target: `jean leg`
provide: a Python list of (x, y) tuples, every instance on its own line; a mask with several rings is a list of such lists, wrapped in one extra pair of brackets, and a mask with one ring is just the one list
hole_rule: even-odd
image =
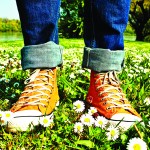
[(83, 60), (83, 67), (89, 68), (96, 71), (103, 71), (116, 70), (120, 71), (123, 65), (124, 55), (124, 43), (123, 34), (127, 24), (128, 20), (128, 16), (130, 5), (130, 0), (119, 0), (121, 1), (115, 0), (83, 0), (85, 1), (85, 5), (84, 26), (84, 36), (85, 46)]
[(58, 24), (59, 14), (60, 4), (60, 0), (16, 0), (19, 13), (21, 22), (22, 29), (24, 40), (25, 45), (34, 45), (41, 44), (45, 43), (49, 41), (54, 41), (52, 42), (58, 43)]
[(49, 68), (54, 67), (62, 63), (62, 61), (61, 52), (62, 48), (56, 44), (58, 44), (58, 24), (60, 5), (60, 0), (16, 0), (19, 13), (21, 22), (22, 31), (24, 39), (24, 43), (25, 45), (22, 49), (21, 51), (22, 55), (22, 65), (23, 69), (36, 68)]
[(128, 20), (128, 16), (130, 5), (130, 0), (103, 0), (85, 0), (85, 4), (84, 29), (84, 36), (85, 44), (87, 47), (96, 48), (104, 48), (114, 50), (123, 50), (124, 48), (123, 34), (127, 24)]

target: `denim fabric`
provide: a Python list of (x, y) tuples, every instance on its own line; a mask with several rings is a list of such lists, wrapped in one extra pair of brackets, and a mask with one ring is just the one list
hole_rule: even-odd
[[(122, 67), (124, 55), (123, 49), (124, 51), (123, 33), (127, 25), (130, 0), (85, 0), (84, 30), (84, 39), (86, 48), (85, 49), (83, 59), (83, 66), (97, 71), (106, 70), (108, 71), (113, 69), (118, 71)], [(19, 12), (24, 40), (25, 47), (22, 50), (22, 65), (24, 69), (33, 68), (45, 68), (57, 66), (62, 60), (61, 52), (58, 49), (58, 29), (57, 25), (59, 16), (60, 0), (16, 0)], [(88, 50), (90, 55), (86, 55)], [(47, 46), (52, 43), (53, 46)], [(110, 67), (111, 62), (112, 64), (113, 67)], [(103, 60), (102, 57), (106, 57)], [(90, 53), (89, 51), (90, 47)]]
[(123, 34), (127, 24), (128, 20), (128, 16), (130, 5), (130, 0), (84, 0), (85, 4), (84, 11), (85, 12), (84, 17), (84, 36), (85, 46), (82, 65), (83, 67), (91, 69), (100, 72), (113, 70), (120, 71), (123, 66), (124, 58), (124, 43)]
[(54, 43), (58, 44), (58, 24), (59, 14), (60, 4), (60, 0), (16, 0), (20, 18), (21, 21), (22, 31), (24, 39), (24, 44), (27, 45), (33, 45), (47, 43), (45, 42), (51, 41), (56, 42)]
[(84, 18), (84, 37), (85, 45), (86, 47), (95, 48), (100, 48), (114, 50), (123, 50), (124, 46), (123, 33), (126, 27), (128, 19), (128, 15), (130, 6), (130, 0), (84, 0), (85, 2), (84, 13), (85, 11)]
[(26, 46), (21, 50), (22, 60), (22, 65), (23, 69), (28, 69), (45, 68), (52, 68), (57, 66), (61, 64), (62, 64), (62, 52), (63, 48), (60, 46), (51, 41), (43, 44), (42, 44)]
[(21, 61), (23, 69), (42, 68), (50, 68), (55, 67), (60, 64), (62, 63), (62, 48), (58, 45), (58, 24), (60, 4), (60, 0), (16, 0), (20, 18), (21, 21), (22, 31), (23, 34), (25, 47), (21, 50), (22, 61)]
[(84, 50), (83, 60), (82, 67), (91, 69), (95, 71), (100, 72), (113, 71), (113, 70), (117, 71), (121, 71), (122, 68), (124, 64), (123, 64), (124, 56), (124, 54), (125, 56), (124, 51), (120, 50), (112, 51), (109, 49), (93, 48), (92, 49), (87, 47), (85, 47)]

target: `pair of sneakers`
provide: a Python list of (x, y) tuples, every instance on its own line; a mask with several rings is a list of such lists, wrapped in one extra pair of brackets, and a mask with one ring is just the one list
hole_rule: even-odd
[[(35, 126), (39, 124), (39, 120), (45, 116), (49, 117), (50, 120), (53, 115), (53, 111), (58, 103), (59, 101), (59, 97), (57, 84), (56, 71), (56, 67), (51, 69), (37, 69), (32, 72), (30, 77), (25, 81), (26, 85), (24, 90), (21, 95), (19, 99), (13, 106), (10, 110), (14, 115), (13, 119), (8, 122), (8, 131), (12, 132), (21, 131), (26, 131), (31, 125)], [(90, 85), (86, 100), (89, 105), (95, 107), (100, 115), (105, 117), (110, 123), (115, 124), (119, 124), (123, 129), (124, 127), (127, 129), (137, 121), (142, 121), (140, 116), (131, 105), (121, 90), (119, 82), (114, 71), (109, 72), (105, 73), (99, 73), (91, 71), (90, 81)]]

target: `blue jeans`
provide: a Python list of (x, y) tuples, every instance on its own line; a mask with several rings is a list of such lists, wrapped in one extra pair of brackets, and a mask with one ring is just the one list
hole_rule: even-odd
[[(83, 57), (83, 61), (82, 66), (99, 72), (106, 71), (115, 70), (120, 71), (123, 65), (124, 55), (124, 45), (123, 34), (127, 24), (130, 2), (130, 0), (84, 0), (85, 4), (84, 15), (84, 37), (85, 45)], [(16, 0), (20, 17), (25, 46), (21, 49), (22, 59), (22, 65), (23, 69), (40, 68), (50, 68), (58, 66), (62, 63), (62, 47), (58, 43), (58, 24), (60, 4), (60, 0), (29, 0), (31, 1), (23, 0)]]

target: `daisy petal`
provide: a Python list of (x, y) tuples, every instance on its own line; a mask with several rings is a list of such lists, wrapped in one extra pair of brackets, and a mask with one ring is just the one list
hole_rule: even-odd
[(76, 122), (74, 126), (74, 131), (75, 133), (79, 133), (83, 132), (83, 124), (80, 122)]
[(91, 115), (87, 114), (83, 114), (80, 118), (81, 121), (84, 125), (91, 126), (94, 124), (95, 120), (94, 119)]
[(50, 116), (45, 116), (41, 118), (40, 119), (40, 124), (45, 127), (46, 127), (50, 126), (53, 121), (54, 120), (48, 117)]
[(147, 150), (147, 145), (146, 144), (142, 139), (138, 138), (135, 137), (135, 138), (130, 139), (127, 145), (127, 150)]
[(96, 127), (100, 127), (100, 128), (104, 129), (106, 125), (108, 122), (105, 117), (101, 116), (98, 116), (95, 121), (95, 125)]
[(94, 107), (90, 107), (90, 109), (88, 109), (88, 114), (92, 115), (97, 112), (97, 109)]
[(78, 113), (83, 112), (85, 108), (85, 106), (84, 102), (83, 102), (79, 100), (78, 100), (74, 102), (73, 105), (73, 109)]
[(116, 128), (112, 126), (110, 126), (107, 130), (109, 131), (106, 133), (107, 137), (108, 140), (112, 140), (115, 141), (119, 136), (119, 132), (118, 128)]

